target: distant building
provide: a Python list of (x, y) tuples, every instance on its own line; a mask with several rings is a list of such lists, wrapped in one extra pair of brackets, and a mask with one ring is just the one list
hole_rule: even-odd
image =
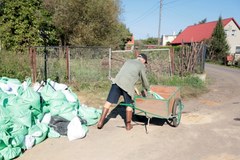
[(163, 35), (162, 38), (161, 45), (163, 46), (167, 46), (165, 45), (171, 44), (171, 43), (177, 36), (177, 34), (176, 36), (174, 32), (173, 35)]
[(131, 40), (126, 43), (125, 51), (126, 50), (133, 50), (134, 48), (134, 36), (132, 34)]
[[(189, 26), (173, 40), (171, 44), (174, 45), (181, 45), (182, 43), (187, 44), (189, 44), (193, 42), (200, 42), (207, 39), (210, 39), (212, 35), (214, 28), (216, 27), (217, 21), (211, 21), (213, 22), (208, 22), (206, 23)], [(226, 34), (226, 38), (230, 48), (230, 53), (233, 54), (237, 52), (240, 52), (240, 27), (236, 21), (235, 22), (234, 18), (228, 18), (222, 20), (223, 27)]]

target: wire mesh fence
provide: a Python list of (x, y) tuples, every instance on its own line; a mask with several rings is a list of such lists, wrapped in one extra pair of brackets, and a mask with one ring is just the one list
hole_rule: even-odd
[(148, 57), (148, 64), (146, 65), (148, 78), (155, 82), (164, 77), (168, 77), (174, 75), (184, 75), (185, 73), (204, 72), (205, 54), (205, 49), (203, 45), (196, 45), (189, 47), (181, 47), (178, 51), (174, 51), (173, 48), (155, 49), (144, 49), (137, 51), (130, 50), (128, 51), (112, 51), (111, 48), (97, 47), (45, 47), (34, 47), (30, 49), (32, 69), (33, 81), (40, 81), (45, 80), (48, 78), (58, 82), (68, 82), (72, 83), (79, 82), (84, 86), (95, 85), (100, 86), (103, 81), (107, 82), (109, 77), (115, 77), (123, 64), (126, 60), (136, 58), (136, 55), (140, 53), (145, 53)]
[[(30, 50), (30, 55), (32, 55), (32, 65), (33, 77), (34, 81), (40, 81), (45, 80), (49, 78), (55, 81), (60, 82), (74, 82), (78, 81), (85, 82), (97, 81), (107, 77), (108, 75), (108, 64), (109, 48), (93, 47), (65, 47), (67, 48), (59, 47), (46, 47), (46, 51), (44, 47), (35, 47)], [(104, 63), (107, 59), (106, 64)]]

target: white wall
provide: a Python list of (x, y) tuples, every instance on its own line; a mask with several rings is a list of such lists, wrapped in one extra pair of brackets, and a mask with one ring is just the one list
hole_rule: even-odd
[(171, 42), (178, 36), (174, 35), (163, 35), (162, 38), (162, 46), (166, 46), (167, 42)]
[(233, 54), (236, 52), (236, 46), (240, 46), (240, 31), (239, 29), (233, 21), (230, 21), (224, 28), (225, 32), (227, 36), (227, 41), (230, 47), (230, 53)]

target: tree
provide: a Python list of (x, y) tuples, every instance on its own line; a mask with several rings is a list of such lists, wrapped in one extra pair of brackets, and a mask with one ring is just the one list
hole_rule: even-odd
[[(37, 0), (26, 1), (26, 0), (11, 1), (7, 0), (0, 0), (0, 29), (1, 37), (0, 37), (3, 47), (7, 49), (21, 50), (29, 46), (34, 45), (39, 45), (43, 43), (43, 39), (39, 36), (40, 34), (40, 28), (44, 28), (45, 32), (54, 35), (54, 31), (51, 27), (50, 20), (48, 16), (46, 11), (42, 7), (41, 1)], [(54, 41), (54, 38), (50, 40)]]
[(121, 44), (126, 43), (131, 38), (131, 34), (127, 28), (119, 21), (119, 17), (121, 9), (118, 0), (70, 0), (66, 1), (60, 0), (28, 0), (30, 1), (22, 0), (13, 1), (5, 0), (0, 0), (0, 40), (5, 49), (19, 49), (21, 50), (29, 46), (36, 45), (42, 45), (47, 38), (47, 45), (76, 45), (99, 46), (117, 47)]
[(217, 60), (218, 61), (226, 58), (227, 55), (229, 50), (229, 46), (226, 39), (226, 34), (225, 34), (221, 16), (220, 16), (212, 34), (212, 36), (210, 40), (209, 49), (209, 59), (213, 60)]
[(121, 41), (125, 41), (126, 36), (131, 35), (128, 29), (124, 25), (120, 23), (118, 18), (120, 13), (119, 0), (112, 1), (114, 0), (70, 0), (66, 1), (58, 0), (45, 0), (44, 2), (46, 7), (49, 12), (52, 12), (54, 26), (58, 28), (59, 37), (61, 37), (62, 45), (71, 44), (75, 45), (102, 46), (107, 46), (116, 47)]
[(158, 38), (150, 37), (145, 40), (143, 40), (143, 43), (147, 45), (151, 45), (149, 44), (153, 45), (157, 45), (158, 41)]
[(207, 18), (204, 19), (198, 22), (198, 24), (203, 24), (207, 22)]

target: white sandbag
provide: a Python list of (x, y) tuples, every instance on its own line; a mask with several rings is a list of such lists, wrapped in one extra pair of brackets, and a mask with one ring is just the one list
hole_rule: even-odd
[(30, 135), (26, 135), (25, 138), (24, 143), (26, 147), (26, 149), (31, 149), (34, 145), (35, 138), (34, 137)]
[(43, 118), (41, 122), (42, 123), (49, 124), (51, 119), (51, 114), (50, 113), (46, 113)]
[(65, 95), (67, 100), (70, 102), (77, 102), (76, 96), (75, 98), (74, 95), (68, 90), (62, 90), (63, 94)]
[(11, 92), (12, 88), (7, 84), (0, 82), (0, 88), (5, 92)]
[(19, 87), (22, 87), (21, 84), (17, 84), (9, 82), (7, 82), (7, 84), (11, 89), (11, 91), (8, 91), (8, 95), (9, 94), (19, 95), (18, 91)]
[(23, 90), (25, 91), (29, 86), (28, 82), (24, 81), (22, 84)]
[(80, 138), (84, 138), (86, 134), (86, 132), (83, 127), (79, 118), (77, 117), (76, 117), (72, 119), (68, 125), (67, 130), (68, 128), (67, 134), (69, 141), (75, 140)]
[(69, 87), (67, 85), (58, 83), (50, 80), (49, 83), (56, 91), (63, 90), (67, 89)]

